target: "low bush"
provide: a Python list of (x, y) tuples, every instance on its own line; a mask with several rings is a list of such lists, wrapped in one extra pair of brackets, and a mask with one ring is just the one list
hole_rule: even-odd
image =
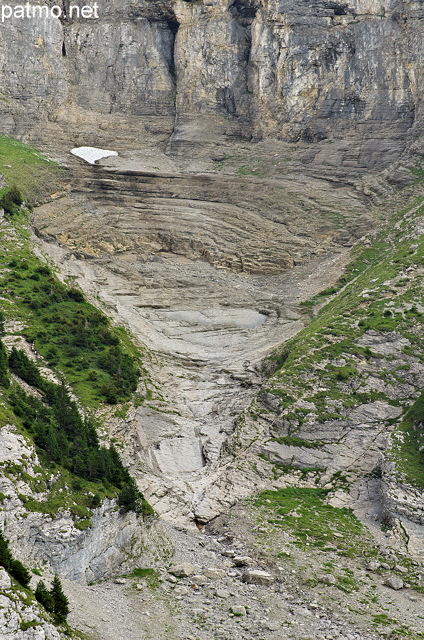
[(19, 209), (23, 203), (23, 198), (18, 188), (14, 185), (6, 190), (1, 197), (0, 201), (0, 205), (4, 210), (5, 214), (10, 216), (18, 213)]

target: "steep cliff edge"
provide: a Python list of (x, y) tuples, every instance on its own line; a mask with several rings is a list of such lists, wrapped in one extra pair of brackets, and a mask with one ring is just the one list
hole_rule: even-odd
[(0, 47), (2, 58), (2, 130), (47, 145), (53, 153), (75, 143), (100, 145), (113, 143), (118, 151), (156, 145), (187, 158), (210, 155), (212, 148), (241, 139), (259, 141), (265, 139), (288, 141), (304, 163), (322, 165), (333, 172), (345, 174), (363, 168), (379, 171), (398, 161), (405, 149), (411, 148), (422, 133), (422, 33), (420, 29), (421, 3), (404, 1), (284, 2), (277, 0), (225, 0), (185, 1), (119, 0), (113, 3), (99, 2), (99, 19), (70, 19), (68, 2), (64, 2), (62, 19), (8, 19), (2, 24)]

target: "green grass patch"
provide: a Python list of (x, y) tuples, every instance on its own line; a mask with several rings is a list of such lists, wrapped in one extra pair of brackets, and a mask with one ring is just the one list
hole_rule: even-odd
[(363, 526), (349, 509), (333, 507), (326, 502), (328, 491), (321, 488), (308, 488), (290, 487), (276, 491), (265, 491), (259, 494), (254, 503), (256, 507), (260, 507), (264, 517), (268, 523), (276, 527), (289, 532), (295, 539), (295, 543), (302, 548), (315, 547), (324, 549), (330, 544), (337, 547), (338, 552), (345, 556), (354, 557), (370, 553), (370, 537)]
[(51, 195), (62, 189), (67, 177), (67, 172), (56, 163), (48, 159), (35, 149), (13, 138), (0, 135), (0, 173), (4, 176), (8, 186), (16, 185), (22, 193), (25, 199), (35, 204), (41, 202)]
[(70, 511), (76, 523), (88, 519), (87, 517), (92, 515), (92, 510), (98, 506), (105, 497), (111, 499), (117, 496), (117, 489), (111, 485), (107, 486), (101, 481), (90, 481), (77, 477), (68, 470), (59, 467), (51, 468), (46, 464), (34, 480), (31, 489), (38, 492), (47, 493), (46, 497), (40, 500), (20, 494), (19, 497), (28, 511), (39, 512), (55, 518), (60, 511)]
[(263, 174), (263, 170), (257, 167), (253, 168), (247, 165), (243, 165), (238, 168), (237, 173), (238, 176), (243, 176), (248, 175), (259, 176)]
[(136, 568), (129, 574), (125, 577), (135, 578), (140, 579), (145, 581), (148, 586), (152, 589), (157, 589), (159, 586), (159, 575), (158, 571), (152, 568)]
[(280, 437), (273, 437), (272, 440), (284, 445), (299, 447), (314, 449), (318, 449), (322, 447), (326, 443), (321, 441), (310, 441), (294, 436), (284, 436)]
[(36, 627), (41, 625), (42, 623), (36, 620), (33, 620), (29, 621), (21, 621), (20, 625), (20, 629), (23, 631), (25, 631), (32, 628), (36, 628)]
[(390, 618), (387, 614), (383, 613), (382, 614), (378, 614), (373, 616), (373, 621), (375, 625), (381, 625), (386, 626), (388, 625), (397, 624), (398, 621), (396, 619)]

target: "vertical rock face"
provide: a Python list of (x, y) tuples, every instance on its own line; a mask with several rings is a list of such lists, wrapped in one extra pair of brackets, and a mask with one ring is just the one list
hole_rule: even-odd
[[(407, 62), (408, 41), (414, 29), (399, 17), (392, 17), (390, 3), (370, 2), (318, 2), (306, 3), (274, 1), (267, 12), (261, 11), (254, 29), (254, 67), (256, 72), (257, 99), (262, 108), (258, 109), (258, 127), (263, 134), (295, 138), (316, 139), (334, 136), (336, 126), (338, 135), (356, 123), (366, 123), (365, 133), (371, 134), (389, 122), (393, 122), (403, 131), (412, 124), (414, 117), (414, 78), (410, 75)], [(408, 5), (404, 4), (402, 9), (408, 12)]]
[(141, 562), (152, 564), (170, 551), (170, 544), (159, 523), (154, 519), (147, 521), (132, 512), (122, 514), (115, 500), (106, 499), (90, 514), (90, 526), (82, 530), (77, 525), (69, 509), (60, 509), (49, 514), (28, 510), (25, 505), (25, 500), (46, 501), (46, 495), (36, 489), (40, 480), (40, 461), (32, 444), (11, 425), (0, 428), (0, 463), (3, 470), (0, 480), (0, 488), (3, 498), (0, 513), (0, 525), (17, 556), (27, 564), (35, 562), (48, 565), (51, 570), (63, 577), (83, 583), (108, 577), (120, 570), (131, 568)]
[[(202, 112), (227, 133), (255, 138), (272, 137), (295, 141), (301, 139), (310, 142), (349, 135), (365, 138), (398, 139), (412, 126), (417, 115), (419, 61), (416, 53), (423, 49), (418, 26), (418, 5), (409, 3), (371, 2), (296, 2), (238, 0), (234, 2), (187, 3), (178, 15), (181, 23), (177, 40), (177, 66), (178, 84), (176, 136), (186, 134), (182, 125), (189, 120), (197, 122), (196, 113)], [(363, 149), (360, 162), (368, 164), (375, 146), (383, 147), (384, 143), (375, 142)], [(198, 136), (200, 125), (193, 128), (193, 133)], [(386, 144), (386, 149), (396, 143)]]
[(175, 88), (174, 51), (175, 34), (178, 26), (172, 11), (162, 7), (160, 3), (154, 3), (149, 11), (139, 3), (135, 5), (123, 0), (112, 3), (105, 3), (100, 9), (101, 17), (97, 20), (64, 22), (63, 30), (65, 61), (72, 90), (71, 100), (77, 110), (94, 112), (100, 114), (100, 120), (109, 114), (128, 116), (132, 118), (144, 118), (147, 128), (152, 117), (157, 123), (152, 128), (168, 130), (172, 124), (174, 113)]
[[(107, 139), (127, 147), (171, 139), (170, 151), (184, 150), (184, 143), (215, 141), (226, 136), (257, 140), (266, 137), (308, 142), (349, 137), (363, 142), (351, 162), (372, 166), (399, 153), (405, 145), (405, 134), (417, 125), (422, 84), (422, 32), (419, 28), (422, 3), (367, 0), (326, 1), (318, 0), (166, 0), (162, 2), (118, 0), (113, 3), (99, 2), (99, 19), (70, 19), (65, 6), (63, 19), (10, 19), (1, 24), (0, 47), (2, 90), (1, 114), (4, 131), (46, 140), (51, 135), (94, 144)], [(34, 132), (34, 121), (40, 124)]]
[(36, 122), (42, 131), (50, 120), (54, 118), (57, 111), (67, 98), (69, 88), (65, 70), (61, 57), (61, 47), (63, 39), (62, 24), (57, 20), (10, 19), (1, 24), (0, 35), (0, 115), (3, 133), (16, 132), (23, 136), (31, 137)]

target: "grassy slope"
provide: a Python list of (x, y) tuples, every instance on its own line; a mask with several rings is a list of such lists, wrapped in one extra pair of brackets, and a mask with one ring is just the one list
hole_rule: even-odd
[[(288, 435), (293, 436), (301, 427), (309, 411), (295, 406), (295, 402), (301, 398), (315, 404), (318, 422), (343, 418), (352, 407), (379, 400), (407, 409), (415, 400), (420, 390), (416, 365), (424, 361), (423, 329), (424, 315), (422, 306), (424, 238), (416, 233), (424, 212), (424, 198), (420, 197), (401, 213), (396, 214), (380, 232), (369, 247), (357, 247), (356, 256), (342, 279), (332, 291), (333, 297), (304, 330), (271, 357), (277, 372), (269, 379), (266, 391), (275, 396), (279, 403), (281, 414), (290, 425)], [(370, 331), (377, 335), (395, 334), (409, 341), (398, 358), (377, 356), (368, 347), (357, 344), (361, 337)], [(411, 482), (418, 482), (422, 475), (423, 460), (421, 456), (419, 465), (402, 463), (402, 470)], [(386, 386), (386, 391), (371, 390), (367, 383), (370, 372)], [(404, 383), (412, 387), (411, 393), (398, 393), (397, 386)], [(413, 424), (407, 418), (402, 424), (402, 430)]]
[[(128, 339), (122, 329), (112, 328), (106, 317), (82, 297), (75, 299), (69, 296), (75, 289), (63, 286), (59, 281), (31, 251), (25, 222), (22, 218), (4, 226), (0, 233), (1, 246), (0, 267), (2, 294), (2, 308), (7, 320), (20, 321), (23, 327), (19, 332), (30, 342), (34, 344), (37, 350), (52, 367), (64, 374), (78, 396), (86, 406), (97, 407), (103, 398), (102, 385), (113, 385), (113, 377), (98, 363), (101, 356), (106, 355), (111, 344), (116, 342), (120, 351), (141, 367), (141, 355)], [(128, 400), (128, 392), (118, 395), (118, 400)]]
[[(358, 246), (344, 275), (336, 285), (303, 306), (311, 315), (310, 322), (303, 330), (274, 353), (267, 364), (275, 370), (250, 408), (254, 421), (266, 416), (266, 424), (271, 426), (271, 438), (283, 445), (307, 448), (311, 453), (325, 444), (320, 433), (320, 424), (347, 418), (353, 407), (379, 400), (402, 409), (401, 417), (387, 421), (388, 428), (395, 430), (390, 458), (395, 461), (397, 477), (419, 488), (424, 488), (424, 438), (423, 434), (424, 406), (421, 382), (424, 357), (424, 311), (423, 307), (424, 239), (419, 233), (424, 213), (424, 200), (416, 185), (414, 199), (404, 210), (390, 218), (386, 225), (374, 235), (369, 245)], [(273, 466), (274, 477), (289, 481), (287, 488), (265, 491), (247, 501), (246, 510), (255, 514), (258, 543), (261, 552), (274, 563), (293, 567), (297, 575), (302, 561), (311, 598), (319, 598), (328, 591), (322, 588), (320, 573), (332, 574), (334, 587), (351, 597), (343, 603), (362, 615), (375, 632), (417, 640), (424, 635), (409, 628), (399, 614), (391, 617), (381, 611), (375, 585), (370, 577), (362, 574), (365, 563), (373, 559), (377, 565), (376, 582), (396, 573), (415, 590), (423, 592), (420, 571), (404, 553), (394, 549), (390, 569), (386, 571), (387, 560), (367, 529), (350, 510), (332, 507), (327, 501), (339, 487), (349, 492), (349, 479), (337, 472), (324, 490), (320, 485), (321, 470)], [(408, 340), (400, 351), (385, 355), (373, 353), (372, 348), (357, 343), (365, 336), (379, 338), (396, 337)], [(311, 412), (315, 414), (315, 434), (301, 428)], [(313, 411), (297, 404), (300, 399), (316, 406)], [(375, 389), (368, 381), (371, 375), (378, 383)], [(322, 307), (314, 315), (314, 307)]]
[(66, 181), (66, 171), (54, 162), (46, 158), (36, 150), (15, 139), (0, 135), (0, 174), (3, 175), (8, 186), (17, 185), (26, 199), (35, 204), (47, 198), (63, 188)]

